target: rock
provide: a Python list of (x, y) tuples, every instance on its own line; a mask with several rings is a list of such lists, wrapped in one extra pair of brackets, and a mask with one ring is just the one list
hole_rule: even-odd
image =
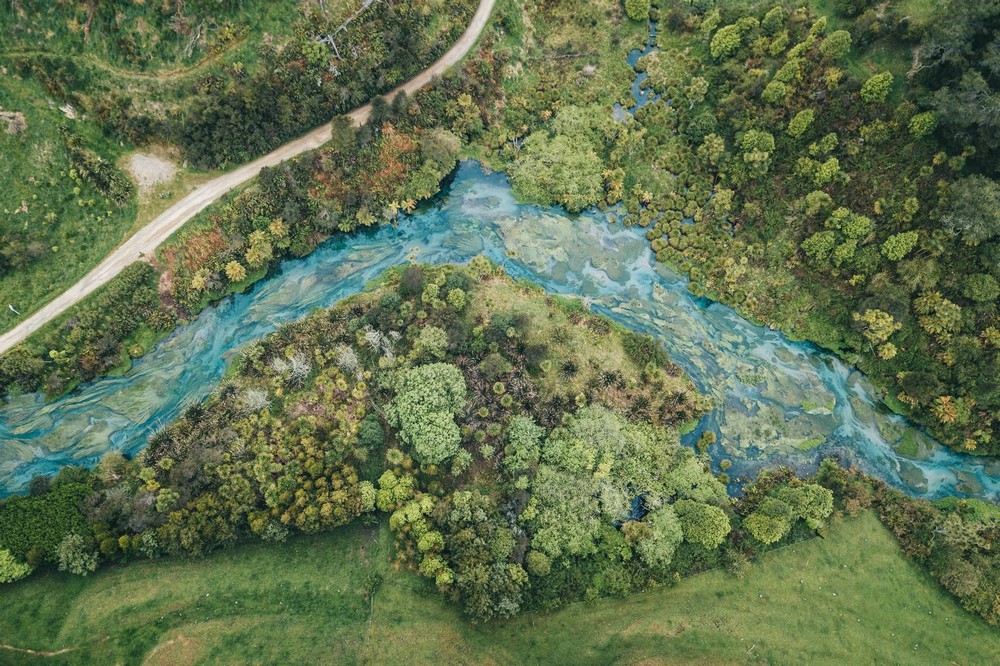
[(589, 64), (584, 66), (582, 72), (584, 76), (589, 77), (593, 77), (596, 73), (596, 65)]

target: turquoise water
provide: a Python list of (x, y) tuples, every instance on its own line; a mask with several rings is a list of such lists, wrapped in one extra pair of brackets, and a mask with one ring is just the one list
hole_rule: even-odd
[[(641, 231), (609, 223), (597, 212), (572, 217), (559, 210), (518, 204), (503, 174), (484, 174), (476, 163), (462, 163), (447, 191), (435, 202), (391, 227), (334, 239), (306, 258), (285, 262), (279, 271), (246, 294), (229, 297), (174, 333), (123, 376), (101, 379), (47, 405), (40, 395), (19, 396), (0, 410), (0, 493), (19, 492), (35, 474), (50, 474), (67, 464), (92, 465), (109, 449), (133, 453), (143, 447), (149, 434), (176, 417), (184, 407), (208, 395), (242, 345), (308, 313), (312, 308), (329, 306), (354, 293), (389, 266), (412, 260), (433, 263), (463, 262), (483, 253), (515, 276), (531, 279), (553, 292), (582, 297), (593, 309), (635, 329), (655, 335), (716, 406), (687, 441), (709, 428), (721, 437), (709, 451), (716, 467), (723, 458), (733, 461), (732, 478), (781, 462), (808, 471), (824, 455), (835, 454), (920, 497), (962, 494), (997, 500), (1000, 495), (1000, 466), (950, 452), (881, 407), (872, 388), (860, 374), (811, 345), (791, 342), (775, 331), (751, 324), (726, 306), (693, 297), (686, 290), (686, 280), (655, 261)], [(919, 454), (910, 458), (893, 450), (904, 435), (913, 439)]]

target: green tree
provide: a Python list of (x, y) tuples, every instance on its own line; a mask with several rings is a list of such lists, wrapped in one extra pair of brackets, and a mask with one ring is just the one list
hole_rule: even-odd
[(629, 18), (636, 21), (646, 21), (649, 17), (651, 3), (650, 0), (625, 0), (625, 11)]
[(527, 471), (539, 461), (542, 440), (545, 434), (545, 430), (536, 424), (530, 416), (524, 415), (517, 415), (512, 418), (507, 428), (507, 443), (505, 449), (504, 465), (512, 473), (518, 473)]
[(679, 500), (673, 505), (682, 527), (685, 540), (692, 543), (697, 543), (708, 549), (715, 549), (723, 543), (730, 530), (729, 518), (720, 507), (687, 500)]
[(763, 130), (750, 129), (744, 133), (740, 144), (743, 152), (742, 157), (756, 175), (765, 175), (769, 169), (771, 154), (775, 148), (775, 141), (773, 135)]
[(559, 203), (571, 212), (577, 212), (600, 201), (604, 195), (603, 163), (592, 144), (585, 140), (575, 140), (566, 135), (550, 138), (547, 131), (542, 130), (534, 133), (526, 140), (520, 158), (510, 167), (510, 176), (515, 189), (522, 198), (541, 203)]
[(711, 166), (718, 166), (725, 154), (725, 140), (717, 134), (711, 133), (706, 135), (697, 150), (698, 157)]
[(894, 79), (891, 72), (886, 71), (874, 75), (868, 78), (862, 86), (860, 94), (863, 101), (870, 104), (880, 103), (885, 101), (891, 89)]
[(992, 275), (981, 273), (975, 273), (966, 276), (962, 282), (962, 295), (969, 299), (981, 303), (987, 303), (995, 301), (1000, 293), (1000, 285)]
[(937, 126), (937, 114), (932, 111), (927, 111), (913, 116), (910, 120), (908, 126), (909, 131), (912, 136), (917, 139), (923, 138), (933, 132)]
[(923, 294), (914, 300), (913, 304), (914, 310), (918, 315), (918, 322), (922, 328), (940, 341), (948, 341), (952, 335), (961, 329), (962, 321), (962, 314), (961, 307), (944, 297), (940, 292), (932, 291)]
[(417, 458), (422, 462), (437, 465), (457, 453), (462, 438), (453, 417), (465, 409), (467, 387), (461, 371), (453, 365), (442, 363), (434, 363), (417, 367), (405, 372), (400, 379), (395, 398), (390, 406), (389, 414), (392, 424), (399, 428), (400, 440), (413, 447)]
[(647, 565), (655, 569), (664, 569), (671, 563), (677, 548), (683, 538), (683, 531), (680, 519), (672, 506), (667, 505), (649, 513), (643, 521), (648, 529), (644, 531), (644, 536), (635, 545), (635, 549), (641, 560)]
[(914, 231), (909, 231), (891, 235), (883, 244), (881, 250), (884, 257), (891, 261), (898, 261), (902, 259), (916, 246), (919, 236), (918, 232)]
[(712, 57), (718, 60), (732, 55), (740, 48), (742, 41), (742, 35), (739, 27), (735, 24), (725, 26), (718, 30), (711, 40), (710, 47)]
[(0, 549), (0, 583), (8, 583), (16, 581), (28, 576), (33, 571), (32, 567), (25, 563), (20, 562), (6, 549)]
[(837, 243), (837, 239), (836, 232), (829, 230), (825, 230), (812, 235), (801, 243), (801, 247), (804, 253), (811, 259), (818, 264), (822, 264), (828, 261), (833, 250)]
[(769, 35), (773, 35), (779, 31), (785, 24), (787, 19), (787, 15), (785, 9), (777, 5), (766, 13), (761, 23), (761, 29), (764, 34)]
[(251, 233), (248, 239), (249, 246), (245, 253), (245, 258), (250, 266), (254, 268), (258, 268), (270, 262), (273, 256), (273, 248), (266, 232), (258, 230)]
[(868, 341), (876, 345), (883, 343), (894, 333), (902, 328), (901, 324), (895, 320), (891, 314), (878, 309), (866, 309), (862, 314), (854, 313), (854, 320), (863, 325), (863, 334)]
[(852, 42), (851, 33), (845, 30), (837, 30), (826, 37), (820, 45), (819, 50), (823, 57), (827, 60), (833, 62), (839, 61), (843, 59), (850, 53)]
[(953, 231), (960, 234), (964, 242), (969, 245), (975, 245), (1000, 235), (1000, 186), (995, 181), (980, 175), (972, 175), (959, 180), (952, 185), (949, 192), (949, 203), (942, 218), (944, 225)]
[(97, 554), (85, 538), (75, 533), (70, 533), (65, 536), (57, 547), (55, 553), (58, 564), (59, 570), (83, 576), (96, 570), (97, 566)]
[(813, 109), (806, 109), (797, 113), (789, 122), (787, 128), (788, 134), (794, 138), (799, 138), (812, 126), (815, 117), (815, 113)]
[(772, 544), (784, 538), (790, 531), (793, 523), (794, 511), (787, 503), (773, 497), (768, 496), (763, 499), (758, 507), (745, 518), (743, 522), (744, 527), (759, 541), (765, 544)]
[(413, 355), (416, 360), (422, 360), (426, 361), (443, 359), (446, 355), (448, 343), (447, 333), (438, 326), (428, 325), (421, 328), (413, 347)]
[(246, 270), (244, 266), (237, 261), (234, 260), (227, 263), (225, 267), (225, 272), (230, 281), (234, 283), (240, 282), (246, 278)]
[(796, 517), (805, 520), (815, 529), (820, 521), (824, 520), (833, 513), (833, 493), (828, 489), (816, 484), (808, 483), (799, 485), (785, 485), (776, 490), (774, 496), (792, 508)]
[(455, 134), (446, 129), (438, 127), (421, 133), (420, 142), (421, 154), (425, 160), (429, 160), (442, 170), (449, 170), (455, 165), (462, 146), (461, 141)]
[(787, 94), (787, 86), (783, 83), (779, 81), (770, 81), (761, 93), (761, 99), (766, 103), (773, 106), (781, 103), (785, 98)]
[(551, 571), (551, 561), (545, 554), (539, 551), (532, 550), (527, 553), (525, 557), (525, 562), (528, 573), (537, 577), (543, 577), (548, 575)]

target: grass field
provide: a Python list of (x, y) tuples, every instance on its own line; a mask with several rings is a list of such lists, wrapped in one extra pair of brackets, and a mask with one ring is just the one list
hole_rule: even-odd
[(102, 572), (87, 579), (52, 574), (0, 589), (0, 643), (40, 651), (70, 650), (50, 657), (0, 648), (0, 663), (89, 664), (93, 663), (212, 664), (242, 663), (537, 664), (676, 664), (799, 663), (990, 664), (1000, 651), (1000, 633), (964, 611), (907, 560), (873, 515), (865, 514), (834, 526), (828, 539), (815, 539), (766, 555), (741, 582), (720, 571), (688, 579), (675, 586), (620, 599), (573, 605), (553, 614), (532, 614), (494, 625), (472, 625), (414, 575), (391, 569), (387, 531), (357, 526), (329, 534), (296, 539), (279, 546), (251, 545), (201, 560), (144, 563)]
[[(132, 224), (136, 211), (134, 203), (121, 207), (112, 203), (91, 184), (72, 178), (70, 158), (58, 128), (69, 125), (83, 137), (91, 149), (113, 162), (124, 149), (104, 137), (93, 122), (68, 120), (58, 108), (59, 104), (36, 81), (6, 76), (0, 78), (0, 106), (6, 110), (25, 113), (27, 129), (13, 136), (0, 128), (0, 209), (0, 234), (3, 238), (2, 248), (11, 266), (0, 276), (0, 329), (4, 330), (22, 320), (6, 307), (9, 303), (26, 315), (73, 283), (117, 245)], [(21, 238), (19, 246), (10, 243), (15, 236)]]

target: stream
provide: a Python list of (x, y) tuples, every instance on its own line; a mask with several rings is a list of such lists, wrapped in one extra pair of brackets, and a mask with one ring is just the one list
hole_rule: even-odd
[(16, 396), (0, 409), (0, 496), (23, 491), (33, 475), (54, 473), (67, 464), (92, 466), (110, 449), (133, 454), (144, 446), (149, 435), (211, 392), (243, 345), (318, 307), (328, 307), (355, 293), (387, 267), (413, 260), (434, 264), (464, 262), (481, 253), (503, 266), (510, 275), (535, 281), (549, 291), (582, 297), (593, 310), (658, 339), (703, 392), (712, 397), (715, 407), (683, 441), (691, 445), (707, 429), (719, 435), (709, 451), (716, 472), (722, 459), (732, 462), (731, 478), (755, 474), (760, 468), (783, 463), (807, 473), (826, 455), (834, 455), (918, 497), (934, 498), (950, 494), (1000, 500), (1000, 462), (955, 454), (883, 407), (873, 388), (860, 373), (812, 345), (790, 341), (778, 332), (751, 323), (726, 306), (690, 295), (685, 277), (656, 262), (641, 229), (608, 223), (603, 213), (568, 214), (561, 210), (518, 203), (503, 173), (485, 174), (477, 162), (463, 162), (443, 193), (397, 225), (333, 238), (306, 258), (285, 261), (275, 273), (244, 294), (230, 296), (172, 334), (122, 376), (101, 378), (47, 404), (41, 394)]

